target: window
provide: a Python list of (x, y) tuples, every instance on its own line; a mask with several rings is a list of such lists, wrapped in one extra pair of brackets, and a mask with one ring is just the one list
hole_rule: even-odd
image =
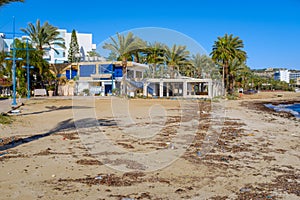
[(95, 74), (96, 72), (96, 65), (80, 65), (80, 72), (79, 76), (82, 77), (90, 77), (91, 74)]

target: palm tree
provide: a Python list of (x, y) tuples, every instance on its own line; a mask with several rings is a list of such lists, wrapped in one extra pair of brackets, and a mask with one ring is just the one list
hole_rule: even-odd
[(138, 37), (134, 36), (132, 32), (130, 32), (125, 36), (118, 33), (117, 34), (117, 39), (110, 37), (111, 41), (111, 43), (105, 43), (103, 47), (105, 49), (111, 50), (111, 52), (115, 53), (117, 57), (121, 59), (122, 63), (123, 78), (122, 87), (122, 92), (123, 96), (126, 92), (126, 87), (124, 86), (126, 77), (127, 69), (127, 61), (131, 56), (131, 55), (134, 51), (139, 50), (144, 48), (146, 43)]
[(66, 48), (64, 44), (64, 39), (58, 35), (60, 35), (60, 34), (57, 27), (55, 27), (46, 22), (41, 26), (40, 20), (38, 19), (37, 18), (36, 24), (29, 23), (27, 28), (22, 28), (21, 31), (22, 31), (30, 37), (31, 42), (36, 49), (43, 51), (47, 49), (53, 49), (56, 53), (60, 53), (54, 48), (54, 46), (58, 46), (62, 48)]
[(4, 51), (1, 51), (0, 54), (0, 78), (1, 78), (6, 75), (7, 70), (6, 65), (6, 61), (5, 59), (7, 55), (6, 54)]
[(218, 40), (214, 42), (213, 48), (211, 54), (213, 61), (220, 66), (222, 66), (223, 82), (227, 92), (229, 85), (229, 76), (228, 78), (229, 70), (229, 63), (235, 58), (236, 58), (241, 62), (245, 62), (247, 57), (245, 51), (243, 50), (244, 46), (243, 42), (239, 37), (235, 37), (234, 38), (232, 34), (228, 35), (226, 34), (222, 37), (218, 37)]
[(242, 63), (236, 58), (235, 58), (229, 62), (229, 75), (228, 73), (229, 81), (229, 89), (231, 92), (235, 88), (236, 82), (236, 78), (237, 80), (241, 71), (245, 70), (246, 67), (247, 69), (247, 67), (243, 61)]
[(164, 60), (165, 49), (165, 45), (161, 43), (157, 42), (153, 42), (155, 43), (149, 43), (145, 51), (146, 55), (146, 62), (150, 65), (152, 66), (152, 78), (154, 78), (158, 63), (159, 64), (163, 64)]
[[(28, 53), (29, 53), (29, 59), (30, 63), (28, 63), (30, 66), (34, 66), (34, 70), (30, 70), (31, 75), (35, 74), (36, 76), (36, 80), (35, 84), (39, 84), (38, 87), (42, 86), (43, 87), (45, 82), (47, 82), (45, 77), (48, 77), (49, 71), (49, 66), (48, 62), (43, 59), (43, 51), (39, 50), (33, 48), (32, 44), (28, 44), (24, 41), (17, 39), (15, 41), (16, 53), (16, 57), (21, 58), (22, 58), (22, 61), (18, 61), (16, 64), (16, 76), (18, 77), (17, 82), (18, 90), (19, 94), (25, 94), (26, 90), (25, 84), (26, 82), (26, 75), (25, 77), (26, 70), (21, 67), (23, 66), (27, 66), (27, 54)], [(7, 69), (11, 69), (12, 63), (10, 60), (8, 66), (7, 64)], [(26, 49), (27, 45), (28, 45), (28, 49), (30, 49), (31, 50), (27, 52)], [(12, 52), (9, 53), (12, 54)]]
[(173, 48), (169, 48), (168, 46), (165, 46), (165, 61), (171, 71), (171, 78), (175, 78), (175, 69), (178, 73), (182, 68), (184, 73), (184, 68), (190, 65), (191, 65), (189, 58), (190, 53), (187, 49), (186, 51), (186, 46), (178, 46), (175, 44), (171, 47)]
[(14, 2), (24, 2), (24, 0), (1, 0), (0, 3), (0, 7), (1, 7), (7, 4)]
[(110, 43), (105, 43), (103, 47), (105, 49), (111, 50), (111, 51), (117, 55), (117, 57), (121, 59), (123, 68), (123, 75), (125, 75), (127, 71), (127, 61), (129, 57), (130, 57), (132, 52), (136, 50), (141, 49), (144, 47), (144, 42), (140, 39), (138, 37), (134, 36), (132, 32), (130, 32), (125, 36), (118, 33), (117, 34), (117, 39), (110, 37), (110, 38), (112, 42)]
[(192, 55), (192, 59), (191, 61), (193, 68), (193, 77), (196, 78), (212, 78), (214, 73), (215, 73), (216, 68), (211, 58), (205, 55), (200, 55), (198, 52), (196, 55)]

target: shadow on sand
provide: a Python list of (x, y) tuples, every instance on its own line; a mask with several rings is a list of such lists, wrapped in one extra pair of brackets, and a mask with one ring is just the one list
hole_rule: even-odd
[[(96, 120), (93, 118), (88, 118), (84, 119), (78, 120), (74, 123), (73, 119), (68, 119), (58, 123), (56, 127), (45, 133), (34, 135), (28, 137), (22, 138), (13, 139), (9, 142), (4, 144), (5, 145), (0, 146), (0, 151), (3, 151), (11, 149), (21, 145), (24, 144), (32, 142), (59, 132), (66, 131), (72, 131), (70, 130), (76, 131), (76, 128), (90, 128), (103, 126), (105, 127), (112, 126), (116, 126), (117, 124), (115, 120), (101, 119)], [(74, 125), (76, 124), (77, 126)]]

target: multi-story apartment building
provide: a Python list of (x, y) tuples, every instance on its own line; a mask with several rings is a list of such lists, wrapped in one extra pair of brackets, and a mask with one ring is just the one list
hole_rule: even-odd
[[(54, 48), (59, 52), (55, 52), (52, 48), (46, 54), (44, 58), (50, 62), (48, 63), (54, 63), (52, 64), (59, 63), (64, 63), (68, 61), (68, 50), (70, 45), (71, 39), (71, 33), (67, 32), (67, 30), (63, 29), (59, 29), (60, 35), (64, 40), (64, 42), (66, 49), (64, 49), (58, 46), (54, 46), (53, 48)], [(79, 59), (82, 61), (88, 60), (88, 52), (96, 49), (96, 45), (92, 43), (92, 34), (86, 33), (79, 33), (77, 32), (76, 34), (79, 47), (80, 54), (77, 55), (81, 58)]]
[(298, 70), (294, 70), (290, 72), (290, 80), (295, 80), (296, 83), (297, 79), (300, 79), (300, 71)]
[(290, 74), (289, 70), (278, 70), (280, 71), (276, 71), (274, 74), (274, 79), (276, 80), (285, 81), (283, 82), (289, 83), (290, 81)]

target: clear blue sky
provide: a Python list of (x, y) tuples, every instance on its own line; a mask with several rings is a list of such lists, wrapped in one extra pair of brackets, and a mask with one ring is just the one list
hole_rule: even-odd
[(117, 32), (121, 32), (136, 28), (147, 27), (158, 27), (172, 29), (187, 35), (195, 40), (204, 47), (207, 52), (211, 52), (212, 45), (218, 36), (222, 36), (226, 33), (238, 36), (244, 41), (245, 49), (248, 54), (247, 64), (252, 68), (280, 67), (300, 69), (300, 0), (209, 0), (187, 0), (183, 1), (165, 0), (137, 1), (138, 0), (124, 1), (107, 1), (91, 0), (79, 1), (57, 0), (25, 0), (25, 3), (13, 3), (0, 8), (0, 32), (11, 32), (12, 28), (12, 17), (15, 16), (16, 22), (16, 31), (22, 27), (26, 27), (28, 22), (34, 22), (39, 18), (42, 22), (46, 21), (55, 26), (71, 31), (75, 28), (78, 32), (93, 33), (93, 43), (98, 44)]

